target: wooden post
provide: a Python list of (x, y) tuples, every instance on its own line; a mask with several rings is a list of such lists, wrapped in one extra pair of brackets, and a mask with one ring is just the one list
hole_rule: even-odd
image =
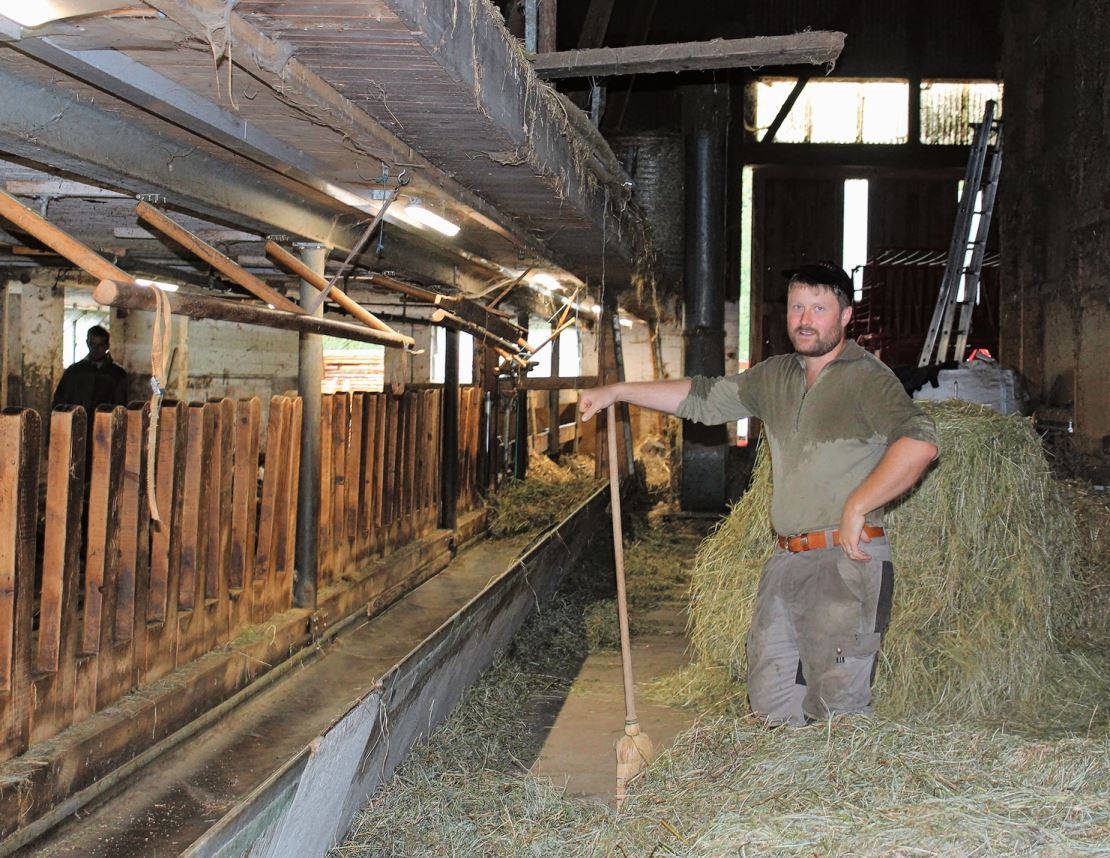
[(49, 419), (54, 389), (61, 375), (64, 310), (63, 299), (64, 289), (48, 284), (33, 281), (23, 286), (21, 305), (22, 405), (38, 412), (42, 421)]
[[(296, 547), (294, 604), (300, 607), (316, 609), (319, 561), (321, 452), (321, 407), (323, 368), (323, 354), (322, 337), (317, 334), (301, 333), (299, 337), (299, 363), (298, 392), (302, 401), (299, 461), (299, 479), (297, 493)], [(302, 262), (309, 271), (322, 277), (327, 257), (327, 247), (314, 244), (301, 247)], [(308, 306), (317, 293), (315, 285), (303, 279), (300, 284), (300, 300), (302, 307)], [(322, 305), (314, 315), (323, 317)]]
[[(558, 456), (561, 450), (560, 435), (560, 402), (561, 390), (553, 389), (548, 393), (549, 433), (547, 451), (550, 456)], [(552, 376), (558, 376), (561, 352), (560, 345), (561, 337), (555, 337), (551, 344), (552, 351), (551, 356)]]
[(0, 638), (3, 648), (0, 664), (0, 757), (6, 759), (24, 751), (30, 742), (29, 715), (32, 700), (31, 687), (31, 652), (38, 502), (41, 424), (36, 411), (12, 409), (0, 414)]
[[(37, 675), (33, 688), (33, 710), (30, 714), (29, 741), (33, 743), (54, 735), (71, 722), (74, 698), (75, 665), (78, 633), (77, 623), (78, 587), (82, 531), (83, 494), (86, 463), (87, 419), (83, 408), (71, 406), (52, 411), (47, 475), (46, 518), (44, 530), (43, 570), (38, 647), (34, 668)], [(0, 486), (6, 485), (6, 479), (0, 474)], [(4, 438), (2, 448), (7, 449), (8, 441)], [(8, 541), (4, 532), (0, 542)]]

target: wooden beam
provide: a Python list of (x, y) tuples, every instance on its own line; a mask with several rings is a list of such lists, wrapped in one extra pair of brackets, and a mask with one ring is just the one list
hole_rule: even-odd
[(85, 271), (95, 278), (115, 280), (121, 282), (132, 282), (132, 277), (105, 260), (99, 255), (31, 210), (18, 200), (6, 193), (0, 191), (0, 214), (16, 226), (30, 234), (78, 267)]
[[(355, 324), (249, 305), (230, 301), (169, 292), (166, 296), (172, 313), (199, 319), (230, 321), (308, 333), (316, 333), (399, 348), (404, 346), (406, 338), (399, 334), (392, 335)], [(144, 287), (103, 279), (93, 291), (93, 299), (103, 305), (153, 311), (156, 305), (152, 287)]]
[(799, 77), (783, 104), (762, 138), (760, 143), (767, 144), (774, 140), (775, 136), (789, 114), (811, 76), (807, 74)]
[(139, 202), (134, 210), (139, 218), (214, 268), (230, 280), (277, 309), (296, 314), (303, 314), (304, 310), (284, 296), (274, 290), (258, 278), (243, 269), (236, 263), (182, 227), (157, 209), (144, 202)]
[(516, 343), (503, 339), (482, 326), (464, 319), (444, 309), (439, 309), (433, 313), (431, 319), (434, 324), (470, 333), (481, 341), (485, 341), (510, 353), (515, 353), (519, 347)]
[(805, 64), (823, 65), (835, 62), (843, 49), (845, 33), (830, 31), (816, 31), (784, 36), (774, 36), (661, 45), (641, 45), (619, 48), (600, 48), (540, 54), (533, 59), (537, 76), (548, 80), (573, 77), (608, 76), (707, 69)]
[[(326, 278), (311, 269), (300, 260), (272, 241), (268, 241), (265, 246), (265, 252), (281, 266), (318, 290), (322, 292), (328, 289), (328, 282)], [(328, 296), (350, 314), (372, 329), (403, 336), (352, 299), (336, 286), (332, 286)], [(411, 337), (404, 337), (410, 346), (415, 345)]]
[(598, 376), (594, 376), (560, 377), (529, 377), (518, 379), (506, 378), (500, 379), (500, 387), (505, 390), (548, 390), (587, 389), (598, 386)]

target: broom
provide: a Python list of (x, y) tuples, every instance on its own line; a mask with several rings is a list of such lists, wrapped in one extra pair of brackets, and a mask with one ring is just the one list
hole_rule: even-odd
[(608, 463), (617, 590), (617, 598), (626, 714), (625, 723), (625, 734), (616, 744), (616, 802), (619, 810), (625, 800), (627, 783), (652, 759), (653, 747), (650, 738), (641, 731), (635, 711), (634, 689), (625, 581), (617, 451), (617, 425), (614, 405), (609, 405), (607, 411)]

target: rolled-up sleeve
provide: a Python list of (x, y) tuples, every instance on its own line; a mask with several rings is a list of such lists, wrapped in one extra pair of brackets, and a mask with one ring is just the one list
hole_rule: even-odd
[(751, 406), (741, 398), (741, 374), (712, 378), (696, 376), (691, 379), (691, 390), (678, 406), (675, 414), (681, 418), (708, 425), (715, 425), (754, 416), (757, 416)]

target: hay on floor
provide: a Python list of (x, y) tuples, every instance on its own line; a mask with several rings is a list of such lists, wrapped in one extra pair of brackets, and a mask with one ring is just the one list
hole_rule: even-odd
[(588, 468), (580, 459), (570, 457), (561, 465), (542, 455), (534, 454), (530, 458), (528, 476), (523, 480), (506, 480), (490, 498), (489, 533), (496, 538), (525, 534), (538, 533), (556, 525), (603, 484), (603, 480), (594, 478), (592, 462)]
[[(940, 432), (941, 458), (919, 486), (888, 513), (896, 579), (893, 619), (880, 655), (875, 697), (878, 711), (893, 718), (926, 713), (950, 718), (998, 719), (1043, 713), (1075, 725), (1086, 721), (1108, 686), (1091, 683), (1099, 668), (1079, 655), (1079, 664), (1060, 655), (1057, 640), (1075, 629), (1079, 615), (1079, 585), (1076, 577), (1078, 536), (1074, 517), (1052, 478), (1039, 441), (1024, 419), (963, 402), (922, 403)], [(731, 676), (737, 692), (728, 699), (741, 698), (745, 663), (743, 644), (762, 564), (772, 551), (773, 535), (770, 527), (771, 463), (761, 451), (750, 489), (699, 552), (693, 578), (691, 632), (698, 664), (655, 690), (666, 698), (708, 707), (719, 703), (703, 691), (720, 688), (722, 673)], [(1061, 677), (1075, 679), (1065, 692), (1060, 686)]]

